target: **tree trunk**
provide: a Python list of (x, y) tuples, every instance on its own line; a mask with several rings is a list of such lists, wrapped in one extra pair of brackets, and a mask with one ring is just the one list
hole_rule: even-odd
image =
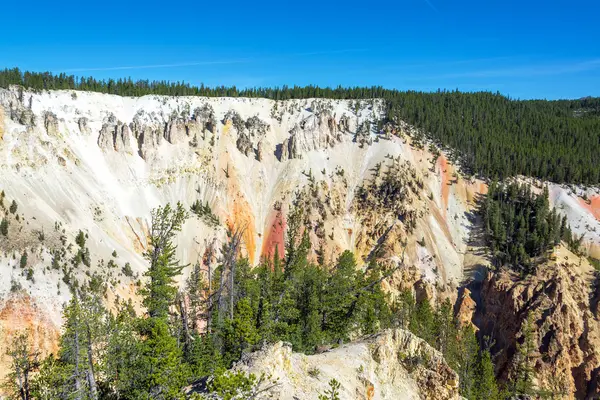
[(208, 258), (207, 262), (208, 280), (208, 291), (207, 296), (208, 300), (207, 315), (207, 324), (206, 333), (209, 334), (211, 333), (212, 309), (213, 305), (212, 304), (212, 276), (211, 265), (212, 253), (213, 249), (211, 244), (209, 248)]
[(80, 349), (79, 344), (79, 329), (78, 324), (76, 319), (75, 324), (74, 342), (75, 352), (75, 369), (74, 373), (75, 385), (75, 392), (76, 390), (75, 400), (82, 400), (81, 391), (81, 386), (79, 366)]
[(191, 336), (189, 330), (189, 324), (187, 311), (182, 293), (177, 297), (179, 297), (179, 305), (181, 318), (181, 322), (184, 333), (184, 355), (189, 356), (191, 344)]
[(90, 396), (92, 400), (97, 400), (98, 396), (97, 385), (95, 380), (94, 371), (93, 360), (92, 345), (91, 330), (89, 324), (86, 324), (87, 340), (87, 347), (88, 369), (87, 374), (90, 391)]

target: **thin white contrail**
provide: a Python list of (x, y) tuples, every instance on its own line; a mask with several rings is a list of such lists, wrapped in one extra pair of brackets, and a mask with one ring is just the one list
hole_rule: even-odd
[(169, 64), (156, 64), (146, 65), (126, 66), (104, 67), (73, 68), (61, 70), (63, 72), (80, 72), (103, 71), (133, 70), (138, 69), (147, 69), (170, 68), (207, 65), (234, 64), (247, 63), (261, 61), (271, 61), (288, 57), (300, 57), (314, 55), (320, 55), (337, 54), (355, 52), (361, 52), (368, 51), (368, 49), (344, 49), (340, 50), (331, 50), (302, 53), (294, 53), (286, 55), (281, 55), (276, 57), (254, 58), (248, 58), (229, 60), (205, 61), (186, 62)]
[(424, 0), (430, 8), (434, 10), (436, 12), (438, 12), (438, 9), (429, 1), (431, 0)]

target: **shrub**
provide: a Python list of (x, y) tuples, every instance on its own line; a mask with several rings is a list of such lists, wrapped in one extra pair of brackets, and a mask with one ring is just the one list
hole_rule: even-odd
[(131, 266), (129, 262), (127, 262), (124, 266), (122, 270), (123, 274), (128, 277), (132, 277), (133, 276), (133, 272)]
[(77, 245), (81, 248), (83, 248), (85, 247), (85, 243), (86, 241), (84, 233), (80, 230), (77, 235), (75, 240)]
[(25, 268), (27, 266), (28, 260), (28, 256), (26, 251), (25, 250), (21, 256), (20, 261), (20, 266), (21, 268)]

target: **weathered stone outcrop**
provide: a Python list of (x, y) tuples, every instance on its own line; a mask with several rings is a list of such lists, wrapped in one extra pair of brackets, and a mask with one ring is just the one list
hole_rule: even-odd
[(500, 378), (511, 378), (515, 369), (515, 354), (518, 343), (524, 342), (523, 332), (528, 316), (532, 318), (533, 341), (535, 350), (530, 356), (536, 375), (538, 388), (557, 393), (566, 393), (568, 398), (598, 398), (600, 392), (596, 383), (600, 366), (600, 325), (593, 308), (592, 283), (592, 269), (585, 260), (580, 260), (563, 247), (555, 252), (556, 261), (541, 265), (534, 274), (523, 277), (506, 270), (490, 274), (484, 282), (481, 294), (482, 302), (481, 331), (495, 340), (496, 365)]
[(131, 135), (129, 127), (121, 122), (116, 120), (115, 115), (110, 115), (100, 130), (98, 140), (98, 144), (100, 148), (106, 151), (113, 150), (122, 153), (127, 153), (131, 148)]
[(48, 135), (52, 136), (56, 136), (59, 134), (58, 125), (58, 120), (56, 116), (56, 115), (51, 112), (45, 112), (44, 115), (44, 126)]
[(165, 130), (164, 138), (170, 143), (173, 144), (183, 143), (187, 141), (188, 137), (187, 121), (182, 118), (178, 117), (179, 118), (171, 118), (167, 124)]
[(88, 125), (88, 119), (84, 117), (82, 117), (78, 119), (78, 126), (81, 134), (87, 135), (91, 134), (91, 129)]
[(287, 146), (288, 158), (300, 158), (302, 153), (318, 149), (324, 149), (332, 147), (341, 141), (342, 137), (334, 117), (328, 112), (323, 112), (317, 115), (312, 114), (293, 127), (290, 132), (289, 142)]
[(329, 380), (334, 378), (341, 383), (340, 398), (345, 400), (354, 399), (426, 399), (435, 400), (458, 399), (458, 376), (448, 365), (441, 354), (421, 339), (409, 332), (401, 329), (388, 330), (355, 343), (351, 343), (323, 353), (308, 356), (292, 352), (291, 346), (281, 342), (256, 352), (244, 355), (241, 361), (235, 365), (234, 369), (259, 374), (264, 372), (280, 383), (264, 394), (278, 400), (311, 400), (316, 398), (327, 390)]
[(216, 125), (216, 119), (214, 111), (211, 105), (206, 104), (202, 107), (196, 108), (193, 113), (191, 120), (188, 125), (189, 130), (190, 128), (190, 133), (192, 133), (192, 127), (199, 129), (200, 134), (205, 130), (214, 133)]
[(356, 130), (356, 119), (354, 118), (349, 117), (345, 114), (340, 117), (339, 126), (339, 130), (346, 133), (355, 132)]
[(462, 292), (459, 296), (455, 310), (458, 321), (461, 326), (466, 326), (470, 325), (477, 329), (472, 323), (476, 310), (476, 304), (471, 295), (471, 291), (467, 288), (463, 288)]
[(236, 146), (241, 153), (247, 156), (254, 156), (258, 159), (259, 148), (259, 143), (266, 134), (269, 128), (268, 124), (261, 120), (258, 116), (254, 116), (245, 121), (241, 117), (237, 112), (230, 110), (225, 116), (222, 123), (230, 127), (232, 135), (237, 135)]
[[(137, 141), (138, 154), (143, 158), (147, 159), (149, 154), (161, 144), (164, 136), (165, 128), (164, 123), (156, 122), (156, 118), (152, 115), (149, 115), (143, 112), (138, 112), (134, 117), (132, 122), (129, 126), (130, 130)], [(148, 122), (149, 119), (152, 122)]]

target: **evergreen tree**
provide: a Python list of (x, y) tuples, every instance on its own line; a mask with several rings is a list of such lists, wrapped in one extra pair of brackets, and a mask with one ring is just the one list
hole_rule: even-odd
[(6, 218), (2, 218), (2, 220), (0, 223), (0, 233), (2, 233), (2, 235), (6, 236), (8, 235), (8, 231), (9, 223), (7, 219)]
[(149, 278), (141, 293), (144, 298), (143, 303), (147, 309), (150, 317), (164, 319), (168, 317), (169, 308), (175, 299), (177, 289), (173, 278), (181, 273), (182, 267), (175, 258), (176, 247), (173, 243), (174, 236), (180, 231), (183, 223), (187, 217), (187, 213), (179, 202), (174, 210), (168, 203), (165, 207), (159, 207), (152, 212), (152, 226), (150, 234), (150, 249), (143, 254), (149, 263), (149, 269), (144, 275)]
[(37, 370), (40, 365), (39, 356), (39, 351), (33, 350), (31, 342), (30, 330), (25, 331), (17, 334), (12, 340), (6, 354), (10, 359), (10, 367), (8, 375), (6, 377), (6, 382), (3, 387), (12, 399), (28, 400), (32, 399), (32, 374)]
[(534, 337), (534, 330), (535, 318), (531, 312), (527, 317), (523, 324), (522, 333), (522, 340), (517, 346), (515, 357), (515, 376), (513, 380), (512, 390), (512, 394), (531, 395), (535, 395), (535, 390), (533, 382), (535, 376), (534, 363), (532, 357), (535, 350)]
[(476, 372), (477, 372), (476, 376), (474, 392), (471, 398), (475, 400), (499, 400), (500, 396), (495, 377), (494, 367), (489, 350), (483, 349), (480, 353)]

